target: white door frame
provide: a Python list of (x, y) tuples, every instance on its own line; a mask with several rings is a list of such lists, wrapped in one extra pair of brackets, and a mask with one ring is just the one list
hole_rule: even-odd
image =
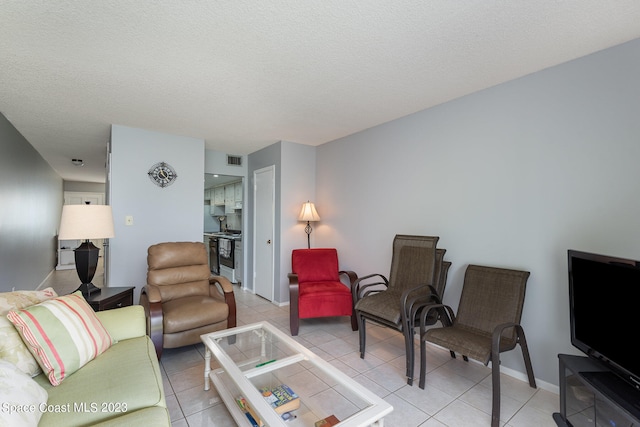
[[(275, 165), (253, 171), (253, 183), (254, 187), (253, 202), (253, 287), (254, 293), (274, 302), (274, 285), (275, 253), (274, 249), (275, 223)], [(259, 182), (265, 183), (267, 187), (258, 186)], [(264, 194), (264, 190), (268, 191), (270, 186), (271, 194)]]

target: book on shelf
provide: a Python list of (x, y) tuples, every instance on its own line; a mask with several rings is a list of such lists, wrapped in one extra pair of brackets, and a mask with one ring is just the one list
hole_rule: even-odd
[(329, 427), (337, 425), (340, 421), (334, 416), (336, 415), (332, 415), (320, 420), (315, 422), (315, 427)]
[(265, 425), (262, 421), (251, 407), (243, 396), (239, 396), (236, 400), (237, 403), (240, 408), (245, 414), (247, 418), (252, 425), (252, 427), (262, 427)]
[(278, 414), (281, 414), (292, 411), (300, 407), (300, 398), (291, 388), (284, 384), (278, 386), (273, 388), (265, 387), (260, 389), (260, 391), (266, 400)]

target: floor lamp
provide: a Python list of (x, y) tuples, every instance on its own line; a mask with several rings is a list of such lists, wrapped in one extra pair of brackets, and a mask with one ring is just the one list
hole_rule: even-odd
[(305, 228), (305, 231), (307, 235), (308, 245), (309, 250), (310, 248), (310, 235), (312, 231), (312, 227), (310, 226), (310, 222), (320, 221), (320, 218), (313, 203), (308, 201), (308, 202), (304, 203), (300, 212), (298, 219), (300, 221), (307, 221), (307, 224)]
[(99, 253), (99, 249), (89, 239), (104, 239), (114, 237), (114, 227), (111, 206), (107, 205), (63, 205), (58, 240), (85, 240), (82, 244), (74, 250), (76, 271), (81, 282), (79, 289), (86, 298), (93, 293), (99, 293), (100, 289), (91, 283), (96, 271)]

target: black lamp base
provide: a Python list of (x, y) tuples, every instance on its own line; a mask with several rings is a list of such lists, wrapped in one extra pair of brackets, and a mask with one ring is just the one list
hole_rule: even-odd
[(90, 297), (92, 295), (97, 294), (101, 292), (101, 288), (97, 287), (91, 283), (83, 283), (73, 292), (81, 291), (83, 296), (86, 298)]
[(100, 288), (94, 286), (91, 282), (95, 274), (98, 262), (99, 250), (93, 243), (87, 240), (74, 250), (76, 269), (81, 284), (77, 290), (81, 291), (84, 297), (88, 297), (92, 294), (100, 292)]

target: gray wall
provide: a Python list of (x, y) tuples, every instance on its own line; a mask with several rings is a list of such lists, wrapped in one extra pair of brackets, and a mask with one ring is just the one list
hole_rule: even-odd
[[(308, 200), (315, 200), (315, 158), (316, 148), (286, 141), (281, 141), (249, 155), (249, 168), (247, 181), (251, 182), (244, 212), (250, 224), (244, 237), (245, 268), (249, 273), (245, 275), (248, 289), (254, 290), (253, 275), (253, 227), (254, 223), (253, 200), (254, 195), (253, 180), (254, 171), (270, 166), (275, 165), (275, 205), (274, 274), (274, 302), (280, 305), (289, 304), (289, 284), (287, 275), (291, 270), (291, 251), (296, 248), (306, 248), (307, 242), (304, 230), (305, 224), (298, 222), (297, 218), (302, 204)], [(312, 234), (312, 243), (316, 236)]]
[[(531, 352), (536, 377), (553, 384), (558, 384), (557, 353), (578, 353), (570, 346), (566, 256), (569, 248), (640, 259), (640, 198), (638, 193), (640, 146), (640, 39), (628, 43), (513, 81), (318, 147), (317, 156), (317, 201), (324, 226), (315, 227), (317, 245), (337, 246), (343, 268), (355, 270), (360, 275), (376, 272), (389, 273), (392, 237), (397, 233), (441, 236), (439, 247), (447, 249), (446, 258), (453, 262), (444, 301), (457, 308), (465, 266), (471, 263), (530, 270), (523, 321)], [(519, 350), (504, 354), (504, 367), (525, 372)], [(604, 283), (603, 304), (608, 300)]]
[[(275, 166), (275, 197), (274, 220), (275, 218), (274, 236), (279, 236), (281, 232), (280, 225), (281, 210), (280, 205), (281, 193), (280, 189), (281, 185), (281, 162), (282, 142), (278, 142), (270, 146), (250, 154), (248, 157), (248, 164), (247, 181), (249, 182), (247, 196), (243, 202), (243, 211), (244, 215), (247, 219), (249, 225), (243, 233), (243, 252), (245, 255), (245, 268), (248, 274), (245, 274), (246, 287), (251, 290), (254, 290), (253, 264), (254, 260), (253, 256), (254, 240), (253, 228), (255, 223), (254, 218), (253, 206), (254, 194), (254, 180), (253, 175), (254, 171), (270, 166)], [(280, 252), (281, 244), (280, 239), (274, 239), (274, 253), (275, 257), (274, 274), (274, 283), (277, 285), (280, 281), (281, 274), (279, 266)], [(274, 293), (275, 298), (279, 301), (279, 289), (276, 289)], [(282, 273), (285, 277), (287, 272)]]
[[(112, 129), (111, 152), (111, 175), (109, 199), (113, 209), (115, 237), (110, 240), (110, 265), (108, 270), (109, 286), (136, 286), (134, 300), (137, 304), (140, 288), (146, 284), (147, 250), (150, 245), (161, 242), (174, 241), (203, 241), (202, 205), (204, 186), (204, 140), (114, 125)], [(147, 174), (150, 166), (162, 161), (169, 163), (176, 171), (178, 177), (172, 185), (162, 188), (152, 183)], [(125, 226), (125, 217), (129, 215), (133, 216), (134, 222), (132, 226)]]
[(15, 290), (32, 290), (37, 288), (54, 268), (56, 263), (56, 239), (63, 201), (62, 180), (59, 176), (4, 116), (0, 112), (0, 292)]

